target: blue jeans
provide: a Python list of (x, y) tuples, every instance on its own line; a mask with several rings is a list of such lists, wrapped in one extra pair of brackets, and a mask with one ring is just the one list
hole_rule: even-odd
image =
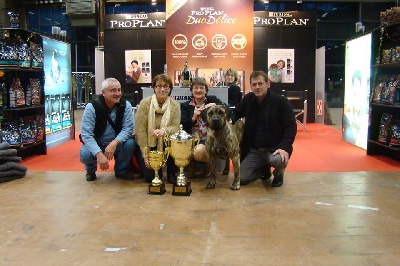
[(275, 168), (274, 172), (274, 176), (284, 175), (286, 166), (281, 160), (281, 155), (277, 154), (273, 156), (269, 150), (265, 148), (254, 149), (252, 148), (248, 154), (240, 164), (240, 184), (245, 185), (258, 179), (268, 171), (268, 167), (273, 167)]
[[(126, 141), (117, 147), (114, 156), (115, 162), (114, 171), (117, 176), (123, 174), (129, 170), (131, 163), (132, 157), (134, 153), (136, 145), (135, 140), (131, 138)], [(81, 146), (80, 153), (80, 161), (84, 164), (84, 168), (88, 174), (94, 174), (97, 170), (97, 161), (96, 157), (91, 154), (84, 144)], [(106, 146), (100, 146), (101, 150), (104, 152)]]

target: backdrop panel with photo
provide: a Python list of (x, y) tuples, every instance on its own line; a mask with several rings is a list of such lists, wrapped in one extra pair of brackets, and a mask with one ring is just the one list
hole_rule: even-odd
[[(151, 83), (152, 79), (151, 56), (151, 50), (125, 50), (125, 66), (126, 82), (127, 84), (146, 83)], [(135, 73), (139, 73), (140, 74), (137, 80)]]
[[(268, 73), (272, 78), (271, 82), (282, 83), (294, 83), (294, 49), (268, 49)], [(281, 77), (278, 79), (279, 75)]]

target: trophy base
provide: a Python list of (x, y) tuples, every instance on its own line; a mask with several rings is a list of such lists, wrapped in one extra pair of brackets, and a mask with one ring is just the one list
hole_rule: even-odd
[(190, 196), (190, 195), (192, 191), (191, 186), (191, 182), (187, 182), (185, 186), (178, 186), (175, 184), (173, 184), (173, 188), (172, 195), (181, 196)]
[(161, 185), (157, 186), (155, 186), (151, 184), (149, 184), (149, 187), (148, 194), (157, 195), (163, 195), (166, 191), (165, 187), (165, 183), (163, 182)]

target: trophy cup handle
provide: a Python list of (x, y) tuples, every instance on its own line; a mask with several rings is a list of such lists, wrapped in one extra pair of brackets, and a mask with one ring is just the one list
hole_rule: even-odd
[(164, 143), (166, 147), (170, 147), (171, 146), (170, 143), (170, 135), (166, 134), (164, 136)]
[(163, 165), (165, 162), (166, 162), (169, 156), (171, 147), (166, 147), (164, 151)]
[(200, 138), (198, 134), (197, 133), (193, 135), (193, 141), (192, 148), (193, 148), (199, 144), (200, 142)]

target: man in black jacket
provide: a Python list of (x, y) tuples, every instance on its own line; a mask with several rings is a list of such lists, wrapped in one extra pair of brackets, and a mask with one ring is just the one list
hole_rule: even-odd
[(244, 135), (241, 144), (241, 163), (240, 174), (241, 184), (245, 185), (262, 177), (270, 178), (270, 166), (274, 167), (274, 178), (272, 182), (273, 187), (282, 187), (284, 174), (293, 150), (293, 144), (297, 131), (297, 127), (294, 113), (290, 103), (286, 97), (269, 91), (270, 83), (268, 80), (268, 75), (262, 71), (254, 71), (250, 76), (251, 92), (246, 94), (234, 110), (233, 122), (244, 117), (245, 121)]

